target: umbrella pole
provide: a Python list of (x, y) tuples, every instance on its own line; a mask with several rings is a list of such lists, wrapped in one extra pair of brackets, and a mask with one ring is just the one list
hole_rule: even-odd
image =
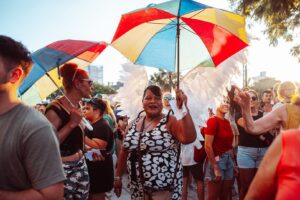
[(180, 51), (180, 30), (179, 15), (180, 8), (181, 2), (181, 0), (179, 0), (179, 4), (177, 16), (176, 19), (177, 17), (176, 32), (177, 48), (177, 89), (179, 89), (179, 73), (180, 65), (179, 67), (180, 57), (179, 59), (180, 55), (179, 57)]
[(179, 21), (177, 24), (177, 89), (179, 89), (179, 63), (180, 59), (179, 56), (180, 40), (180, 36)]

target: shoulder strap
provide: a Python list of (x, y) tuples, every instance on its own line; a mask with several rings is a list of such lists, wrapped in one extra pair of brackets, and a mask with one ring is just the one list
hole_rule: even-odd
[(169, 116), (174, 114), (174, 111), (171, 109), (170, 109), (167, 114), (167, 118), (166, 123), (168, 122), (169, 118)]
[[(144, 177), (143, 170), (142, 166), (143, 168), (142, 159), (142, 153), (140, 147), (142, 135), (143, 132), (144, 134), (144, 130), (145, 122), (146, 117), (144, 117), (141, 128), (141, 133), (139, 134), (137, 150), (138, 161), (139, 169), (139, 175), (143, 191), (143, 199), (145, 199), (144, 186), (144, 181), (145, 183)], [(141, 113), (140, 111), (139, 115)]]
[(146, 111), (143, 110), (139, 112), (137, 118), (140, 118), (142, 113)]

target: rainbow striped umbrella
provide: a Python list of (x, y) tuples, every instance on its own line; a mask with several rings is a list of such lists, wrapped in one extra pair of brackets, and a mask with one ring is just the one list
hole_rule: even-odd
[(112, 46), (119, 51), (133, 63), (164, 69), (177, 72), (190, 69), (198, 66), (215, 67), (231, 56), (247, 46), (248, 42), (245, 29), (245, 18), (228, 11), (218, 9), (190, 0), (173, 0), (159, 4), (151, 4), (145, 8), (139, 9), (122, 15), (120, 22), (111, 43)]
[(26, 92), (29, 99), (38, 93), (39, 99), (44, 99), (50, 94), (56, 90), (62, 85), (62, 81), (59, 76), (59, 72), (58, 67), (67, 62), (72, 62), (78, 64), (79, 67), (83, 68), (90, 64), (106, 47), (108, 43), (102, 42), (94, 42), (78, 40), (62, 40), (50, 44), (45, 47), (38, 50), (33, 53), (32, 56), (34, 63), (32, 70), (19, 88), (19, 94), (22, 98), (26, 98)]

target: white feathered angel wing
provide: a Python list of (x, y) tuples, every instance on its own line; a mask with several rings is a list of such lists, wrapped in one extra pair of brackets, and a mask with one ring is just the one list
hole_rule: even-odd
[[(223, 98), (224, 95), (227, 95), (226, 91), (226, 87), (230, 86), (232, 78), (237, 77), (240, 73), (241, 66), (246, 63), (247, 59), (247, 53), (245, 49), (241, 51), (225, 61), (216, 68), (211, 68), (198, 66), (186, 74), (180, 84), (180, 87), (185, 93), (188, 97), (188, 105), (190, 113), (197, 128), (199, 130), (198, 126), (206, 126), (206, 121), (209, 117), (208, 107), (215, 110)], [(198, 131), (198, 139), (202, 138)]]
[(124, 83), (124, 86), (119, 89), (116, 96), (115, 95), (114, 101), (122, 102), (121, 103), (120, 109), (124, 111), (130, 119), (134, 119), (137, 115), (139, 112), (143, 110), (142, 103), (142, 98), (144, 89), (147, 87), (148, 83), (148, 78), (146, 70), (144, 66), (132, 64), (133, 63), (124, 63), (126, 64), (122, 64), (123, 71), (121, 77), (120, 76), (120, 81)]

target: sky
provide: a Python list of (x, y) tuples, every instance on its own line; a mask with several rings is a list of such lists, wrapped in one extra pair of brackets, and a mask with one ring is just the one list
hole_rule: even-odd
[[(71, 39), (110, 42), (113, 36), (119, 22), (121, 14), (140, 8), (144, 7), (151, 3), (160, 3), (164, 1), (160, 0), (65, 0), (0, 0), (0, 34), (9, 36), (23, 43), (32, 52), (49, 44), (58, 40)], [(266, 71), (267, 75), (283, 81), (288, 80), (296, 81), (299, 76), (300, 66), (296, 59), (289, 55), (289, 49), (291, 46), (281, 41), (277, 47), (269, 47), (268, 42), (262, 33), (263, 27), (257, 23), (252, 28), (246, 30), (252, 35), (260, 39), (253, 41), (248, 48), (249, 54), (248, 73), (250, 77), (254, 76), (258, 76), (261, 71)], [(104, 65), (104, 83), (118, 81), (121, 68), (121, 64), (127, 61), (123, 56), (111, 47), (108, 47), (96, 60), (94, 64)], [(225, 0), (196, 0), (202, 3), (215, 7), (230, 10), (229, 3)]]

